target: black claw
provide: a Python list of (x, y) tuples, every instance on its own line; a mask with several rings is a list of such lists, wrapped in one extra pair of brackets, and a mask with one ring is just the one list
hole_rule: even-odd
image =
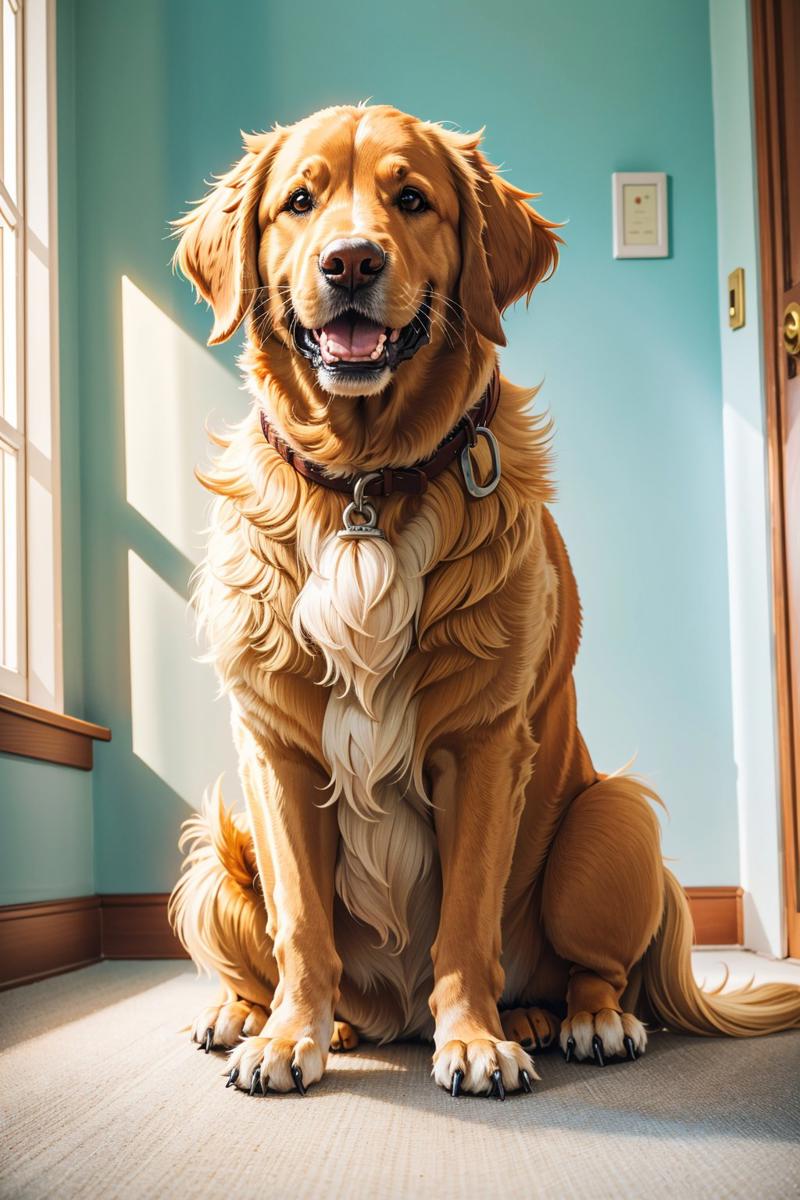
[(452, 1098), (457, 1098), (460, 1094), (461, 1085), (464, 1077), (464, 1073), (461, 1069), (457, 1069), (453, 1074), (451, 1082), (451, 1088), (450, 1093)]
[(491, 1094), (501, 1101), (505, 1101), (505, 1090), (502, 1079), (502, 1075), (500, 1069), (496, 1069), (492, 1074), (492, 1090)]
[(307, 1090), (303, 1082), (303, 1077), (301, 1068), (293, 1064), (290, 1069), (294, 1084), (296, 1089), (301, 1096), (305, 1096)]
[(535, 1047), (536, 1051), (540, 1053), (543, 1049), (543, 1045), (540, 1039), (538, 1032), (535, 1032)]
[(230, 1071), (225, 1087), (228, 1088), (235, 1085), (240, 1073), (239, 1067), (237, 1066)]
[(533, 1091), (531, 1080), (526, 1070), (522, 1070), (520, 1073), (520, 1078), (524, 1091), (529, 1094)]
[(624, 1044), (626, 1049), (628, 1061), (636, 1061), (637, 1055), (632, 1036), (628, 1035), (624, 1039)]
[(575, 1040), (571, 1035), (567, 1040), (567, 1044), (564, 1053), (565, 1061), (570, 1062), (576, 1045)]
[(265, 1095), (261, 1080), (261, 1074), (260, 1065), (254, 1069), (249, 1089), (249, 1095), (252, 1096), (258, 1093)]
[(213, 1044), (214, 1028), (209, 1026), (206, 1031), (203, 1045), (206, 1055), (212, 1048)]
[(520, 1041), (521, 1046), (526, 1049), (531, 1049), (533, 1046), (533, 1041), (529, 1038), (525, 1038)]
[(599, 1035), (594, 1034), (592, 1041), (592, 1047), (594, 1060), (598, 1066), (603, 1067), (605, 1066), (604, 1051), (603, 1042)]

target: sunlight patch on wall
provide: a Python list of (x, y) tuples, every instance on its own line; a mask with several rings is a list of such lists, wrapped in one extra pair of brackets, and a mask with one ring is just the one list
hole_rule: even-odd
[(249, 403), (234, 377), (175, 323), (125, 275), (122, 279), (124, 416), (127, 501), (194, 564), (202, 554), (208, 497), (193, 476), (195, 466), (208, 462), (209, 445), (204, 428), (206, 421), (216, 428), (244, 417)]
[(193, 619), (184, 600), (131, 549), (128, 554), (132, 750), (144, 762), (192, 808), (199, 807), (203, 793), (224, 770), (226, 801), (233, 803), (239, 794), (235, 757), (228, 717), (228, 701), (216, 697), (216, 677), (210, 665), (198, 661), (198, 647), (193, 635)]

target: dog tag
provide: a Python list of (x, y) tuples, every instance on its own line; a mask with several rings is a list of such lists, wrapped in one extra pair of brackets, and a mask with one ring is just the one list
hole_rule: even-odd
[[(354, 500), (347, 505), (343, 513), (343, 528), (337, 532), (337, 536), (342, 539), (363, 540), (369, 538), (377, 538), (385, 540), (385, 534), (377, 525), (377, 513), (375, 507), (368, 501), (362, 500), (359, 507)], [(356, 522), (353, 517), (357, 512), (363, 519)]]

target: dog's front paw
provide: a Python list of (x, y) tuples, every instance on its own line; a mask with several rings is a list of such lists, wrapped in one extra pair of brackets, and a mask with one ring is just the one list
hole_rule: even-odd
[(435, 1053), (433, 1061), (433, 1076), (437, 1083), (456, 1097), (462, 1093), (492, 1095), (501, 1100), (505, 1099), (506, 1092), (521, 1090), (532, 1092), (532, 1081), (539, 1079), (529, 1054), (516, 1042), (500, 1040), (488, 1035), (466, 1041), (450, 1040)]
[(267, 1012), (260, 1006), (245, 1000), (239, 1000), (219, 1005), (209, 1006), (198, 1015), (191, 1028), (191, 1037), (206, 1053), (215, 1048), (230, 1048), (236, 1045), (243, 1036), (256, 1035), (262, 1031), (267, 1021)]
[(562, 1022), (560, 1036), (560, 1045), (567, 1061), (593, 1059), (598, 1066), (603, 1066), (609, 1057), (625, 1057), (632, 1062), (645, 1051), (647, 1036), (644, 1026), (636, 1017), (628, 1013), (619, 1013), (611, 1009), (604, 1009), (595, 1014), (580, 1012)]
[(308, 1087), (321, 1079), (324, 1072), (328, 1047), (323, 1048), (313, 1036), (303, 1036), (296, 1040), (284, 1037), (248, 1037), (231, 1052), (228, 1061), (228, 1086), (234, 1086), (253, 1095), (266, 1095), (268, 1091), (287, 1092), (295, 1090), (304, 1096)]

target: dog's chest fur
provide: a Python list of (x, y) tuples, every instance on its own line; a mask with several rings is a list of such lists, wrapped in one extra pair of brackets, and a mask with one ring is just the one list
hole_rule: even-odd
[(426, 539), (413, 523), (392, 540), (349, 541), (332, 536), (307, 550), (310, 573), (294, 607), (295, 633), (313, 642), (326, 661), (330, 690), (321, 739), (331, 774), (331, 803), (337, 803), (341, 840), (336, 872), (336, 890), (352, 917), (369, 927), (343, 963), (345, 971), (363, 988), (382, 980), (392, 984), (402, 1003), (407, 1032), (421, 1032), (428, 1019), (425, 980), (430, 971), (430, 950), (438, 907), (439, 874), (435, 838), (428, 799), (422, 794), (420, 765), (415, 762), (417, 657), (413, 652), (415, 624), (422, 601), (429, 549)]

